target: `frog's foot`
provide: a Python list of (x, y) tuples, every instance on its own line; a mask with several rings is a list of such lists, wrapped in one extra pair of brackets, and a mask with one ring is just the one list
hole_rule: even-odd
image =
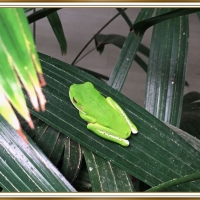
[(91, 123), (90, 122), (87, 126), (88, 129), (92, 131), (99, 136), (103, 138), (117, 143), (123, 146), (127, 146), (129, 145), (129, 141), (124, 139), (120, 137), (120, 134), (115, 131), (111, 129), (100, 125), (96, 123), (95, 124)]
[[(103, 131), (99, 130), (96, 131), (98, 131), (102, 134), (106, 135), (108, 137), (112, 138), (121, 142), (125, 144), (124, 146), (128, 146), (129, 145), (129, 141), (118, 137), (113, 135), (111, 135)], [(120, 142), (120, 144), (121, 144), (121, 143)]]
[(131, 129), (131, 131), (133, 134), (137, 134), (138, 132), (137, 127), (132, 123), (131, 122), (129, 119), (127, 122), (129, 125)]

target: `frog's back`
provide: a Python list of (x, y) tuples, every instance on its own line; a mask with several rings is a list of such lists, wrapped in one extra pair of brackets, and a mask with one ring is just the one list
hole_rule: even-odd
[(93, 102), (95, 101), (95, 112), (92, 112), (91, 114), (97, 121), (97, 122), (103, 126), (111, 128), (116, 131), (120, 133), (124, 133), (130, 132), (130, 129), (127, 123), (121, 114), (118, 113), (113, 107), (109, 105), (105, 98), (101, 95), (101, 96), (97, 97), (102, 99), (100, 100), (94, 100)]
[[(130, 133), (131, 131), (129, 126), (121, 114), (118, 113), (113, 107), (109, 105), (105, 98), (99, 91), (95, 89), (92, 83), (88, 82), (87, 81), (84, 85), (82, 99), (82, 101), (86, 103), (84, 103), (85, 107), (84, 112), (95, 119), (100, 125), (110, 128), (120, 133)], [(92, 94), (91, 96), (91, 92), (92, 90)]]

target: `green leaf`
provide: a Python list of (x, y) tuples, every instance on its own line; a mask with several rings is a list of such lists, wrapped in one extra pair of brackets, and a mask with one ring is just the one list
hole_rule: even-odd
[[(126, 39), (125, 37), (120, 35), (111, 34), (107, 35), (99, 34), (95, 36), (95, 43), (97, 51), (100, 51), (98, 52), (102, 53), (106, 44), (112, 44), (117, 47), (122, 48), (124, 43)], [(137, 64), (146, 72), (147, 72), (147, 67), (148, 67), (144, 60), (139, 56), (136, 54), (134, 59)], [(145, 46), (141, 44), (140, 44), (138, 48), (138, 52), (140, 52), (146, 56), (148, 57), (149, 55), (149, 49)]]
[(132, 26), (132, 22), (131, 21), (126, 14), (121, 8), (116, 8), (121, 15), (124, 19), (130, 28)]
[[(164, 189), (181, 184), (186, 182), (193, 181), (199, 179), (200, 179), (200, 173), (198, 172), (199, 173), (195, 173), (184, 176), (179, 178), (173, 179), (147, 190), (147, 192), (153, 192), (162, 191)], [(200, 141), (196, 138), (183, 131), (180, 129), (169, 124), (167, 124), (170, 128), (177, 132), (179, 135), (199, 152), (200, 152)]]
[(156, 192), (161, 191), (170, 187), (179, 185), (185, 183), (190, 182), (195, 180), (200, 179), (200, 172), (191, 174), (178, 178), (176, 178), (172, 180), (166, 182), (152, 188), (147, 190), (147, 192)]
[[(109, 44), (113, 44), (115, 46), (119, 48), (122, 48), (124, 43), (126, 39), (124, 36), (113, 34), (106, 35), (102, 34), (99, 34), (95, 36), (95, 43), (97, 51), (99, 51), (101, 53), (103, 52), (105, 45)], [(146, 73), (147, 71), (148, 65), (146, 63), (141, 57), (136, 54), (134, 60)], [(138, 48), (138, 52), (142, 53), (142, 54), (148, 58), (149, 58), (149, 54), (150, 52), (149, 48), (145, 46), (141, 43)], [(189, 86), (189, 85), (186, 80), (185, 82), (185, 86)]]
[[(137, 38), (133, 39), (134, 35), (134, 33), (131, 37), (132, 32), (128, 37), (130, 36), (130, 38), (126, 40), (120, 56), (119, 60), (112, 73), (108, 82), (109, 85), (120, 90), (120, 88), (125, 80), (127, 74), (135, 55), (134, 53), (136, 53), (138, 45), (141, 40), (141, 38)], [(102, 161), (97, 157), (94, 158), (103, 164), (102, 165), (108, 166), (106, 167), (109, 169), (113, 168), (116, 172), (115, 173), (116, 178), (118, 175), (116, 174), (122, 174), (125, 176), (124, 177), (120, 179), (124, 179), (124, 185), (126, 185), (126, 190), (130, 191), (133, 187), (130, 185), (130, 181), (127, 173), (123, 172), (114, 166), (110, 167), (108, 165), (112, 164), (108, 163)], [(100, 35), (101, 39), (103, 39), (105, 45), (108, 41), (111, 43), (121, 48), (122, 46), (124, 37), (120, 37), (115, 35), (107, 35), (109, 36)], [(142, 10), (136, 20), (137, 21), (143, 18), (148, 17), (148, 15), (144, 9), (144, 13), (143, 10)], [(149, 12), (150, 16), (152, 14), (152, 10), (150, 8)], [(103, 48), (100, 48), (100, 51), (103, 51), (104, 45)], [(123, 190), (122, 186), (120, 191), (124, 191), (124, 188)], [(93, 165), (95, 166), (95, 164), (93, 161)], [(130, 40), (134, 39), (133, 40), (133, 41)], [(102, 168), (99, 169), (102, 170)], [(116, 39), (117, 36), (117, 41)], [(118, 39), (120, 38), (121, 40)], [(119, 81), (120, 78), (120, 83)], [(87, 163), (87, 158), (86, 161)], [(121, 184), (120, 182), (119, 185)]]
[(135, 190), (132, 183), (129, 175), (123, 170), (122, 170), (104, 159), (96, 155), (92, 152), (86, 149), (86, 148), (82, 148), (84, 149), (84, 156), (88, 156), (86, 158), (87, 167), (90, 173), (89, 174), (92, 186), (92, 190), (96, 192), (131, 192), (135, 191)]
[[(87, 152), (89, 153), (85, 154), (85, 159), (87, 164), (95, 165), (95, 163), (89, 158), (92, 157), (95, 159), (95, 160), (100, 162), (106, 166), (112, 176), (111, 178), (114, 179), (115, 179), (114, 184), (112, 184), (112, 191), (128, 191), (132, 190), (132, 187), (130, 187), (130, 180), (128, 184), (125, 183), (125, 184), (116, 178), (118, 177), (117, 174), (120, 173), (121, 173), (121, 180), (123, 176), (127, 183), (127, 179), (128, 181), (127, 175), (126, 173), (122, 173), (122, 171), (118, 168), (110, 163), (106, 162), (97, 156), (96, 155), (92, 155), (92, 152)], [(94, 181), (93, 184), (93, 188), (96, 188), (93, 190), (102, 191), (106, 191), (107, 185), (110, 183), (111, 186), (109, 179), (110, 177), (106, 177), (108, 178), (106, 179), (103, 178), (101, 182), (100, 178), (105, 177), (101, 170), (101, 168), (98, 172), (98, 170), (90, 171), (89, 172), (91, 178), (97, 176), (99, 177), (98, 181)], [(73, 64), (75, 63), (77, 59), (83, 51), (89, 44), (92, 41), (94, 37), (85, 45), (85, 46), (78, 55), (72, 63)], [(115, 19), (118, 15), (116, 15), (97, 32), (97, 34), (107, 26), (111, 21)], [(124, 10), (122, 10), (119, 14), (122, 12), (124, 12)], [(97, 187), (100, 185), (101, 185), (101, 187)], [(125, 187), (120, 187), (123, 185)], [(115, 171), (115, 173), (112, 172)]]
[(168, 12), (165, 13), (158, 16), (147, 19), (134, 24), (131, 28), (131, 31), (133, 31), (137, 34), (136, 35), (140, 36), (150, 27), (156, 24), (164, 21), (170, 19), (175, 18), (177, 17), (186, 15), (197, 12), (200, 10), (200, 8), (183, 8), (179, 8), (177, 9), (173, 9), (172, 11)]
[[(0, 37), (0, 47), (1, 45), (0, 54), (0, 94), (1, 98), (0, 107), (0, 111), (3, 117), (22, 135), (21, 129), (18, 121), (13, 111), (8, 102), (9, 101), (13, 106), (24, 118), (29, 123), (32, 128), (33, 126), (25, 101), (23, 94), (21, 90), (21, 84), (25, 89), (28, 94), (35, 109), (39, 111), (40, 107), (45, 110), (45, 99), (42, 93), (41, 89), (41, 85), (45, 84), (42, 74), (42, 70), (38, 59), (34, 43), (30, 29), (23, 9), (17, 8), (2, 8), (0, 11), (0, 30), (1, 28)], [(38, 75), (40, 80), (39, 82)]]
[[(34, 111), (28, 101), (28, 104), (33, 114), (53, 127), (57, 130), (60, 131), (81, 144), (81, 145), (114, 164), (151, 186), (155, 186), (163, 182), (199, 171), (200, 159), (200, 153), (196, 150), (175, 132), (159, 120), (142, 108), (124, 96), (101, 81), (82, 71), (64, 63), (44, 55), (40, 56), (46, 80), (48, 84), (44, 89), (44, 92), (48, 100), (46, 112), (42, 113), (38, 113)], [(99, 137), (91, 132), (86, 128), (86, 124), (79, 116), (78, 112), (70, 102), (68, 94), (69, 86), (74, 83), (79, 83), (89, 81), (93, 82), (95, 86), (103, 95), (112, 97), (123, 109), (132, 121), (137, 125), (139, 132), (136, 136), (132, 135), (129, 140), (130, 142), (130, 146), (124, 147)], [(199, 191), (200, 187), (200, 181), (195, 181), (192, 183), (182, 184), (181, 186), (169, 189), (172, 191)]]
[(27, 17), (29, 24), (30, 24), (36, 21), (48, 16), (49, 15), (55, 12), (60, 9), (62, 8), (45, 8), (40, 10), (39, 10), (31, 14)]
[(8, 125), (4, 119), (0, 115), (0, 150), (1, 154), (0, 159), (0, 185), (4, 191), (15, 192), (75, 192), (75, 190), (70, 184), (55, 167), (44, 155), (31, 139), (29, 137), (29, 143), (27, 144), (23, 141), (19, 135)]
[(33, 116), (32, 117), (33, 121), (36, 128), (33, 130), (28, 126), (27, 125), (25, 121), (21, 119), (21, 122), (23, 130), (35, 141), (38, 146), (45, 154), (51, 161), (61, 172), (66, 178), (68, 181), (73, 182), (76, 178), (79, 172), (80, 167), (82, 158), (82, 153), (80, 145), (76, 142), (72, 140), (68, 137), (57, 131), (45, 123)]
[[(154, 27), (153, 31), (151, 47), (149, 60), (149, 64), (147, 78), (147, 84), (145, 106), (148, 111), (161, 120), (169, 123), (176, 126), (179, 126), (181, 115), (184, 85), (185, 79), (186, 64), (188, 45), (188, 19), (187, 15), (182, 17), (177, 17), (158, 24)], [(160, 16), (163, 13), (169, 12), (170, 9), (158, 9), (156, 14)]]
[[(130, 33), (127, 39), (126, 40), (123, 48), (116, 66), (115, 67), (112, 73), (108, 82), (108, 86), (109, 85), (116, 89), (120, 90), (124, 82), (129, 69), (137, 51), (138, 46), (141, 40), (141, 38), (134, 38), (133, 40), (134, 34)], [(152, 14), (152, 10), (150, 9), (149, 8), (149, 12), (144, 9), (145, 10), (141, 10), (136, 20), (137, 21), (147, 17)], [(115, 168), (116, 171), (119, 171), (119, 173), (124, 174), (124, 179), (128, 179), (127, 178), (128, 175), (126, 173), (122, 173), (119, 169)], [(130, 181), (126, 181), (126, 184), (129, 185)], [(105, 163), (104, 163), (105, 165), (107, 164)]]
[(99, 35), (95, 35), (95, 43), (97, 51), (100, 51), (98, 52), (102, 53), (105, 45), (108, 44), (112, 44), (117, 47), (121, 49), (122, 48), (124, 43), (126, 39), (126, 37), (120, 35), (112, 34), (105, 35), (103, 34), (97, 34)]
[[(112, 44), (117, 47), (121, 49), (123, 46), (126, 39), (127, 38), (121, 35), (111, 34), (106, 35), (102, 34), (96, 34), (94, 40), (95, 38), (95, 43), (97, 51), (99, 51), (101, 53), (103, 52), (105, 45), (110, 44)], [(149, 48), (148, 48), (142, 44), (140, 44), (138, 48), (138, 52), (139, 52), (146, 56), (147, 57), (149, 57)]]
[(137, 64), (147, 73), (148, 66), (144, 60), (142, 59), (140, 58), (142, 57), (140, 57), (136, 54), (134, 59)]
[(61, 50), (62, 55), (66, 54), (67, 50), (67, 43), (64, 33), (60, 19), (57, 13), (58, 12), (55, 12), (47, 16), (49, 22), (52, 28), (59, 43)]
[(177, 132), (176, 133), (180, 136), (194, 148), (199, 152), (200, 152), (200, 140), (195, 137), (194, 137), (186, 132), (176, 127), (169, 124), (165, 124), (173, 130)]
[[(112, 73), (108, 82), (108, 86), (109, 85), (116, 89), (120, 91), (126, 78), (126, 77), (131, 66), (135, 56), (138, 50), (138, 48), (141, 42), (143, 34), (139, 37), (133, 32), (130, 32), (124, 44), (123, 48), (121, 52), (118, 60), (112, 72)], [(146, 9), (141, 9), (141, 10), (135, 22), (135, 23), (142, 20), (149, 18), (153, 13), (154, 9), (148, 9), (144, 8)]]

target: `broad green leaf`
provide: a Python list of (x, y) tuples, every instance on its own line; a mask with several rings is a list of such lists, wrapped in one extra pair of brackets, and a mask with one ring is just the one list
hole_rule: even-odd
[[(120, 55), (117, 63), (113, 70), (108, 82), (108, 85), (110, 85), (114, 88), (120, 90), (121, 87), (126, 78), (126, 76), (134, 58), (139, 44), (141, 40), (141, 38), (134, 38), (134, 33), (130, 33), (125, 41), (125, 45), (123, 41), (124, 38), (119, 36), (113, 35), (103, 36), (105, 35), (97, 35), (98, 38), (95, 41), (97, 47), (102, 45), (102, 40), (103, 42), (103, 48), (99, 49), (103, 52), (104, 45), (109, 42), (121, 48), (123, 44), (123, 46), (122, 51)], [(92, 168), (95, 168), (96, 164), (96, 162), (101, 163), (102, 168), (104, 169), (104, 166), (108, 166), (105, 168), (110, 169), (112, 168), (116, 170), (115, 175), (115, 179), (119, 180), (118, 178), (119, 174), (123, 174), (123, 178), (120, 179), (124, 179), (123, 184), (119, 183), (121, 186), (119, 191), (124, 191), (124, 189), (127, 191), (132, 191), (134, 190), (130, 183), (130, 178), (128, 174), (126, 172), (119, 169), (115, 167), (109, 162), (101, 161), (103, 160), (97, 157), (97, 156), (92, 154), (92, 152), (88, 152), (89, 157), (88, 164), (88, 166), (91, 162), (93, 166)], [(137, 21), (147, 17), (149, 15), (151, 15), (153, 10), (149, 9), (148, 13), (144, 8), (139, 14), (136, 20)], [(99, 172), (95, 173), (96, 172), (94, 169), (94, 174), (91, 173), (91, 177), (93, 174), (95, 181), (95, 176), (98, 176), (99, 178), (104, 178), (104, 174)], [(100, 191), (105, 191), (105, 190), (98, 186), (97, 182), (96, 187), (97, 189), (98, 187)], [(109, 184), (108, 179), (105, 179), (108, 181), (104, 184), (106, 188), (107, 186)], [(98, 42), (99, 37), (100, 38), (101, 42), (99, 46)], [(90, 157), (94, 159), (92, 163)], [(118, 189), (117, 184), (115, 184), (116, 189)], [(123, 185), (127, 186), (123, 189)], [(110, 179), (113, 176), (109, 176)], [(102, 174), (101, 177), (98, 175)], [(112, 171), (109, 173), (112, 174)], [(118, 39), (120, 38), (121, 40)], [(87, 158), (86, 161), (87, 163)]]
[[(33, 126), (28, 110), (25, 105), (26, 105), (21, 88), (21, 84), (25, 89), (28, 94), (35, 109), (39, 111), (40, 107), (45, 110), (45, 102), (46, 102), (41, 90), (41, 86), (45, 85), (45, 83), (42, 75), (42, 71), (37, 55), (34, 43), (30, 29), (25, 15), (23, 9), (19, 8), (2, 8), (0, 11), (0, 19), (1, 17), (0, 26), (0, 59), (0, 93), (1, 99), (0, 110), (3, 117), (21, 134), (22, 134), (19, 124), (12, 110), (7, 101), (9, 101), (18, 112), (24, 117), (31, 127)], [(38, 76), (40, 80), (39, 83)]]
[[(104, 49), (105, 45), (110, 44), (112, 44), (117, 47), (122, 48), (124, 43), (126, 39), (124, 36), (112, 34), (107, 35), (99, 34), (95, 36), (95, 42), (97, 51), (101, 51), (99, 52), (102, 53)], [(136, 54), (134, 60), (146, 73), (147, 71), (148, 65), (146, 63), (141, 57)], [(138, 52), (142, 53), (142, 54), (148, 58), (149, 58), (150, 49), (149, 48), (145, 46), (141, 43), (138, 48)], [(185, 86), (187, 86), (189, 85), (187, 81), (185, 81)]]
[[(183, 16), (181, 17), (177, 17), (163, 22), (156, 25), (153, 30), (152, 40), (149, 60), (149, 64), (147, 76), (147, 80), (145, 106), (148, 111), (161, 120), (167, 122), (176, 126), (179, 126), (181, 114), (182, 106), (182, 100), (184, 87), (186, 66), (187, 53), (188, 47), (188, 16)], [(171, 9), (157, 9), (157, 15), (159, 16), (163, 13), (169, 12)]]
[[(126, 39), (123, 47), (116, 64), (109, 79), (108, 84), (109, 85), (116, 89), (120, 91), (124, 83), (129, 70), (131, 66), (135, 56), (138, 50), (138, 48), (141, 42), (144, 32), (138, 37), (132, 30), (128, 35)], [(154, 9), (148, 9), (144, 8), (143, 10), (142, 8), (135, 22), (136, 24), (139, 20), (140, 21), (150, 18), (153, 13)]]
[(68, 181), (73, 182), (76, 178), (79, 172), (80, 167), (82, 158), (82, 153), (80, 145), (58, 131), (57, 131), (45, 123), (33, 116), (32, 117), (33, 121), (36, 128), (32, 131), (27, 125), (24, 120), (20, 119), (22, 126), (23, 130), (35, 141), (38, 146), (45, 154), (51, 161), (61, 172), (66, 178)]
[[(131, 28), (131, 31), (126, 39), (123, 50), (121, 53), (109, 80), (108, 83), (110, 85), (116, 89), (121, 90), (122, 87), (129, 70), (134, 58), (144, 33), (148, 28), (156, 24), (171, 18), (184, 15), (190, 14), (198, 11), (200, 9), (198, 8), (196, 9), (175, 9), (169, 12), (168, 12), (156, 17), (149, 18), (152, 14), (153, 9), (142, 9), (136, 20), (134, 24)], [(127, 54), (127, 52), (131, 52), (131, 54)]]
[(88, 150), (85, 148), (83, 148), (84, 154), (84, 156), (87, 156), (86, 159), (87, 166), (89, 173), (90, 178), (92, 186), (92, 190), (96, 192), (131, 192), (135, 191), (133, 184), (131, 181), (130, 175), (129, 175), (123, 170), (122, 170), (104, 159), (96, 155), (92, 152)]
[[(120, 183), (120, 180), (118, 179), (118, 175), (121, 171), (122, 170), (114, 166), (112, 166), (115, 172), (114, 172), (110, 170), (110, 173), (112, 173), (112, 179), (115, 179), (115, 183)], [(98, 188), (98, 185), (102, 185), (101, 189), (103, 191), (105, 191), (106, 188), (104, 187), (107, 187), (107, 183), (105, 183), (110, 179), (106, 179), (106, 182), (104, 182), (103, 186), (100, 180), (101, 180), (101, 175), (99, 175), (99, 184), (97, 181), (93, 182), (93, 188)], [(122, 184), (114, 184), (116, 185), (112, 185), (112, 189), (110, 186), (110, 190), (113, 191), (124, 191), (125, 186), (124, 188), (122, 185)], [(86, 48), (94, 38), (94, 36), (93, 36), (80, 52), (72, 63), (73, 66), (76, 62), (78, 58), (81, 54)], [(117, 15), (116, 15), (100, 29), (97, 33), (98, 34), (111, 22), (120, 14), (120, 11)], [(94, 155), (94, 156), (96, 160), (100, 160), (102, 164), (108, 165), (109, 164), (100, 158), (97, 157), (99, 156)], [(91, 152), (87, 154), (85, 154), (85, 158), (86, 162), (92, 162), (88, 155), (93, 153)], [(121, 177), (128, 180), (127, 176), (129, 176), (125, 173), (122, 173)], [(130, 186), (129, 182), (126, 183), (128, 184), (124, 184), (127, 186), (126, 190), (130, 191)], [(93, 177), (93, 176), (96, 171), (93, 172), (91, 171), (88, 172), (92, 174), (91, 176)], [(101, 167), (100, 169), (99, 167), (99, 172), (102, 171)], [(124, 8), (121, 12), (124, 12), (125, 9)], [(123, 187), (119, 187), (119, 185), (120, 185)], [(100, 173), (98, 174), (102, 174), (104, 173)], [(111, 166), (110, 162), (109, 165)], [(95, 165), (94, 162), (93, 165)], [(133, 188), (132, 186), (131, 189)], [(110, 169), (109, 167), (108, 169)], [(95, 187), (94, 185), (95, 183)]]
[(16, 133), (16, 131), (11, 128), (0, 115), (0, 177), (0, 185), (3, 189), (3, 191), (16, 192), (75, 192), (75, 190), (70, 184), (48, 159), (46, 157), (30, 138), (28, 137), (29, 142), (27, 145)]
[(51, 14), (55, 12), (60, 9), (62, 8), (43, 8), (45, 9), (41, 9), (31, 14), (27, 17), (29, 24), (30, 24), (45, 17), (46, 17)]
[(48, 15), (47, 16), (49, 22), (52, 28), (59, 43), (62, 55), (66, 54), (67, 50), (67, 43), (64, 33), (60, 19), (57, 13), (58, 12), (53, 12), (52, 14)]
[(178, 134), (187, 142), (194, 148), (199, 152), (200, 152), (200, 140), (188, 133), (176, 127), (169, 124), (165, 124), (168, 126)]
[[(123, 83), (125, 80), (127, 73), (126, 69), (129, 68), (130, 68), (130, 64), (132, 63), (132, 59), (134, 59), (134, 53), (131, 51), (134, 50), (132, 49), (137, 50), (137, 45), (141, 40), (141, 38), (132, 41), (128, 40), (126, 40), (125, 44), (120, 55), (122, 55), (119, 59), (119, 60), (112, 73), (108, 82), (108, 84), (115, 88), (120, 89), (115, 85), (116, 81), (117, 83), (120, 76), (120, 81)], [(129, 191), (134, 187), (130, 186), (130, 182), (128, 174), (113, 166), (109, 163), (104, 162), (96, 156), (95, 156), (94, 160), (96, 160), (95, 159), (99, 161), (99, 163), (102, 163), (102, 167), (104, 165), (109, 169), (113, 168), (115, 172), (115, 176), (117, 177), (119, 173), (123, 174), (124, 184), (127, 188), (125, 189)], [(142, 10), (139, 14), (136, 20), (137, 21), (147, 17), (149, 15)], [(121, 65), (123, 66), (122, 71), (123, 69), (123, 74), (121, 70), (119, 73), (119, 66)], [(128, 44), (128, 48), (126, 45), (126, 42), (129, 43), (130, 41), (130, 45)], [(120, 191), (124, 191), (124, 189), (122, 186)], [(113, 167), (108, 168), (108, 165), (112, 166)], [(93, 164), (91, 165), (95, 166), (95, 165), (94, 161)], [(102, 171), (103, 168), (98, 168)], [(133, 48), (133, 46), (136, 46), (136, 49), (135, 47)], [(116, 191), (118, 189), (116, 186)], [(133, 57), (131, 54), (133, 53)], [(112, 84), (112, 80), (114, 83)], [(104, 185), (106, 186), (106, 182)], [(150, 12), (148, 13), (151, 13), (151, 9)], [(116, 75), (121, 74), (118, 76)], [(91, 151), (90, 154), (92, 154)], [(93, 155), (89, 156), (92, 157), (92, 156)], [(87, 163), (87, 158), (86, 161)], [(121, 184), (120, 182), (119, 185)], [(115, 185), (117, 186), (118, 184)]]
[[(134, 33), (130, 33), (128, 36), (122, 49), (122, 51), (117, 62), (116, 66), (115, 66), (107, 84), (118, 90), (120, 90), (125, 80), (129, 69), (135, 56), (136, 51), (137, 53), (138, 45), (140, 44), (142, 37), (138, 38), (135, 37)], [(153, 9), (149, 9), (148, 12), (145, 8), (144, 10), (142, 9), (138, 16), (136, 20), (137, 21), (144, 19), (152, 15)], [(116, 168), (114, 169), (125, 176), (123, 177), (127, 180), (124, 184), (128, 186), (130, 185), (130, 181), (128, 179), (128, 174), (124, 172), (125, 173), (122, 173), (122, 171)], [(119, 173), (116, 173), (116, 177), (117, 175)], [(129, 187), (128, 190), (130, 191)], [(95, 158), (98, 159), (98, 158), (99, 157)], [(106, 162), (105, 165), (107, 164)]]
[(180, 8), (176, 9), (173, 9), (169, 12), (164, 13), (158, 16), (147, 19), (136, 23), (131, 27), (131, 30), (135, 32), (138, 36), (140, 36), (150, 27), (156, 24), (164, 21), (170, 19), (175, 18), (177, 17), (186, 15), (197, 12), (200, 10), (200, 8)]
[[(199, 172), (200, 158), (200, 153), (175, 132), (159, 120), (129, 99), (99, 80), (86, 73), (85, 73), (74, 67), (44, 55), (40, 56), (46, 80), (48, 84), (44, 89), (44, 92), (48, 100), (46, 112), (42, 113), (38, 113), (34, 111), (28, 101), (28, 104), (33, 114), (53, 127), (57, 130), (60, 131), (79, 143), (86, 148), (121, 168), (137, 178), (151, 186), (155, 186), (166, 181), (193, 173)], [(103, 95), (112, 97), (125, 111), (129, 117), (137, 126), (139, 131), (139, 135), (132, 135), (129, 140), (131, 144), (127, 147), (124, 147), (99, 137), (86, 128), (86, 124), (79, 116), (78, 112), (70, 102), (68, 94), (69, 86), (74, 83), (79, 83), (89, 81), (93, 82), (95, 86)], [(193, 181), (195, 182), (180, 185), (180, 187), (170, 188), (170, 191), (199, 191), (200, 187), (200, 181)]]
[[(173, 179), (167, 182), (163, 183), (148, 190), (146, 191), (149, 192), (153, 192), (162, 191), (164, 189), (177, 185), (187, 182), (197, 180), (195, 179), (200, 179), (200, 173), (198, 172), (199, 173), (190, 174), (179, 178)], [(186, 141), (192, 146), (199, 152), (200, 152), (200, 140), (199, 140), (196, 138), (178, 128), (173, 126), (169, 124), (166, 125), (168, 126), (178, 134)]]

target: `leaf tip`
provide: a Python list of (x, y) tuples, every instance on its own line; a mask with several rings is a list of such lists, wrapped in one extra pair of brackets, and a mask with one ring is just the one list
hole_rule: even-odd
[(42, 74), (38, 74), (39, 79), (40, 83), (41, 88), (42, 87), (46, 85), (45, 79), (44, 78)]
[(24, 141), (28, 144), (28, 140), (26, 136), (23, 132), (21, 128), (17, 130), (18, 133)]

